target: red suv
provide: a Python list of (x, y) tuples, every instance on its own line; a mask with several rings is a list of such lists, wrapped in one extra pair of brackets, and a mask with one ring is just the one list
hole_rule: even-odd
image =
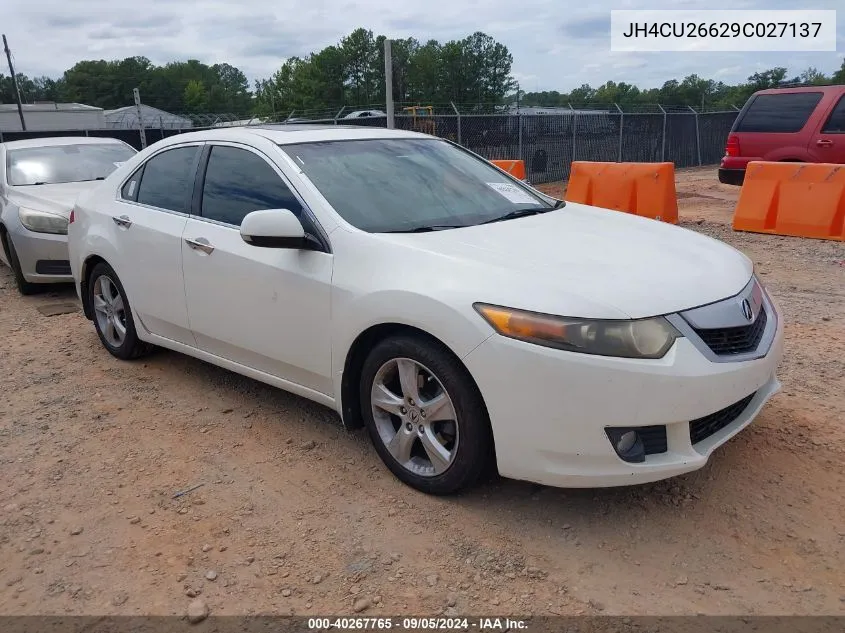
[(737, 116), (727, 140), (725, 155), (722, 159), (719, 171), (719, 181), (726, 184), (742, 185), (747, 164), (753, 160), (803, 162), (845, 163), (845, 85), (786, 88), (763, 90), (753, 94)]

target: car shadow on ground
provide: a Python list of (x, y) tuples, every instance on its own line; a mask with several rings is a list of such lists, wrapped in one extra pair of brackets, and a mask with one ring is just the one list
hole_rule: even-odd
[[(735, 487), (738, 481), (730, 478), (730, 472), (742, 465), (746, 454), (753, 451), (754, 433), (745, 432), (716, 451), (706, 466), (701, 470), (662, 481), (625, 487), (564, 489), (503, 478), (493, 471), (478, 485), (460, 494), (444, 497), (431, 497), (404, 486), (400, 488), (410, 500), (424, 498), (436, 504), (454, 505), (493, 516), (507, 509), (508, 514), (515, 511), (545, 521), (557, 514), (561, 517), (600, 514), (641, 514), (644, 508), (654, 508), (655, 504), (676, 513), (696, 504), (697, 500), (719, 494), (721, 486)], [(192, 379), (199, 390), (213, 389), (217, 394), (227, 399), (253, 402), (267, 412), (281, 412), (269, 423), (283, 425), (294, 422), (284, 418), (299, 418), (307, 425), (312, 425), (313, 433), (326, 436), (318, 439), (318, 444), (332, 444), (332, 450), (344, 454), (364, 454), (368, 470), (371, 466), (387, 481), (394, 477), (381, 463), (365, 429), (337, 432), (343, 427), (340, 418), (334, 410), (296, 395), (241, 375), (169, 350), (158, 349), (143, 360), (151, 366), (178, 372), (183, 377)]]

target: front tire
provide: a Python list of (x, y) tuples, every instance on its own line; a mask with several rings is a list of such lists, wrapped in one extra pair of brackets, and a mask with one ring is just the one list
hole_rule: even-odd
[(13, 273), (18, 290), (21, 295), (30, 295), (35, 294), (38, 290), (38, 285), (27, 281), (24, 277), (19, 259), (10, 236), (7, 233), (2, 236), (5, 243), (7, 254), (11, 269)]
[(103, 346), (114, 356), (123, 360), (135, 359), (149, 352), (150, 346), (138, 338), (130, 305), (124, 289), (114, 270), (104, 262), (100, 262), (93, 268), (87, 285), (90, 304), (93, 308), (95, 328)]
[(370, 353), (363, 366), (360, 385), (362, 416), (376, 450), (389, 469), (404, 483), (423, 492), (438, 495), (451, 494), (474, 485), (485, 470), (491, 455), (492, 439), (488, 417), (482, 398), (470, 376), (458, 359), (443, 345), (419, 336), (405, 335), (390, 338), (378, 343)]

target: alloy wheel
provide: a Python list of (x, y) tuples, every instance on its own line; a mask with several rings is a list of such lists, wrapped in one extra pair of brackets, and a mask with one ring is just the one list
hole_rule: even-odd
[(119, 348), (123, 343), (127, 335), (125, 302), (115, 282), (106, 275), (100, 275), (95, 281), (93, 287), (93, 306), (98, 326), (108, 344), (115, 348)]
[(377, 371), (371, 387), (371, 404), (373, 417), (379, 437), (388, 451), (403, 468), (421, 477), (436, 477), (447, 471), (454, 461), (457, 451), (459, 439), (459, 426), (453, 401), (438, 378), (427, 368), (419, 362), (406, 358), (395, 358), (387, 361)]

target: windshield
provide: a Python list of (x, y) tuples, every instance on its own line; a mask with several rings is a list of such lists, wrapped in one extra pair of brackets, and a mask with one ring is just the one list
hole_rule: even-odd
[(104, 144), (73, 144), (25, 148), (9, 150), (7, 154), (7, 179), (9, 184), (14, 186), (65, 183), (104, 179), (122, 163), (137, 153), (132, 147), (121, 144)]
[(430, 227), (447, 228), (468, 226), (491, 221), (510, 213), (531, 209), (551, 210), (552, 203), (507, 177), (489, 163), (445, 141), (434, 139), (370, 139), (347, 141), (334, 141), (286, 145), (281, 148), (295, 161), (333, 207), (349, 224), (369, 232), (396, 232)]

